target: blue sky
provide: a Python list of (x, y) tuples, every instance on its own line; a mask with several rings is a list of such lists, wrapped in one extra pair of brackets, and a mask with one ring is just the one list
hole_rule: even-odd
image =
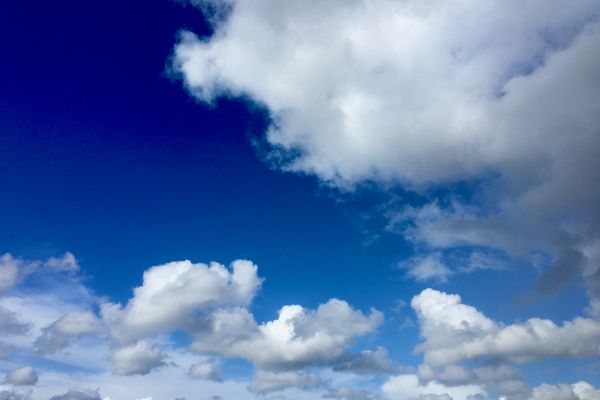
[(2, 47), (0, 113), (0, 371), (0, 399), (257, 399), (554, 399), (599, 400), (600, 296), (600, 192), (597, 188), (599, 131), (599, 5), (595, 0), (582, 1), (564, 13), (564, 1), (470, 3), (371, 1), (133, 1), (6, 4), (1, 13)]

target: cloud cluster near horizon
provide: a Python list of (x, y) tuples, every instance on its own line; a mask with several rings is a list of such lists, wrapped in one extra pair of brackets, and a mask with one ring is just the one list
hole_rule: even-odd
[[(384, 189), (397, 184), (422, 195), (422, 202), (389, 210), (389, 229), (412, 241), (419, 250), (413, 263), (407, 266), (408, 276), (421, 280), (444, 281), (470, 263), (473, 254), (464, 257), (453, 266), (443, 260), (461, 248), (484, 248), (483, 254), (500, 253), (499, 263), (517, 259), (539, 264), (544, 272), (534, 289), (538, 296), (552, 296), (580, 276), (585, 281), (594, 314), (600, 307), (600, 191), (596, 182), (600, 164), (596, 149), (600, 148), (600, 87), (594, 83), (600, 81), (600, 6), (596, 0), (582, 0), (565, 5), (561, 0), (459, 2), (433, 1), (355, 0), (346, 1), (194, 0), (213, 21), (214, 35), (202, 39), (186, 31), (174, 51), (173, 66), (191, 94), (208, 104), (223, 96), (248, 98), (266, 107), (272, 120), (264, 138), (270, 149), (267, 158), (284, 170), (311, 174), (332, 185), (351, 189), (365, 182), (378, 182)], [(471, 196), (462, 197), (452, 189), (457, 183), (471, 184)]]
[[(33, 294), (27, 290), (27, 278), (7, 290), (0, 299), (2, 310), (19, 329), (3, 329), (0, 340), (11, 352), (4, 353), (0, 364), (7, 372), (0, 389), (6, 399), (41, 399), (45, 397), (95, 399), (102, 397), (144, 396), (165, 397), (165, 388), (156, 376), (182, 383), (175, 387), (187, 396), (202, 387), (226, 398), (246, 398), (281, 393), (301, 399), (445, 399), (462, 400), (491, 399), (494, 393), (513, 400), (536, 400), (551, 392), (570, 399), (596, 400), (600, 392), (587, 382), (577, 382), (570, 385), (553, 383), (531, 388), (520, 374), (518, 365), (558, 357), (580, 359), (600, 356), (600, 321), (580, 316), (559, 326), (550, 320), (536, 318), (510, 325), (492, 320), (474, 307), (462, 303), (460, 296), (427, 288), (412, 299), (411, 306), (416, 314), (422, 342), (414, 348), (423, 358), (420, 365), (411, 367), (396, 365), (384, 347), (357, 351), (355, 344), (359, 338), (369, 336), (373, 339), (385, 316), (373, 308), (368, 313), (355, 309), (343, 300), (331, 299), (312, 310), (299, 305), (283, 305), (274, 320), (257, 322), (249, 306), (265, 280), (258, 275), (258, 267), (249, 260), (236, 260), (228, 267), (218, 263), (205, 264), (180, 261), (151, 267), (145, 271), (142, 282), (125, 305), (112, 303), (104, 297), (91, 293), (79, 277), (63, 269), (51, 269), (55, 281), (64, 281), (59, 290)], [(250, 361), (254, 371), (252, 376), (233, 377), (222, 365), (226, 360)], [(2, 257), (0, 274), (17, 264), (25, 268), (33, 263), (41, 268), (31, 274), (41, 273), (46, 261), (27, 261), (7, 254)], [(65, 287), (90, 295), (88, 302), (65, 296)], [(169, 335), (184, 331), (192, 340), (179, 343)], [(22, 359), (30, 360), (31, 365), (19, 365)], [(138, 382), (132, 387), (125, 381)]]

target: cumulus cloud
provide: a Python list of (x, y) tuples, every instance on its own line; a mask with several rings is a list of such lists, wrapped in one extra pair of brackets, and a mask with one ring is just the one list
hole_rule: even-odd
[(11, 253), (4, 253), (0, 258), (0, 293), (5, 292), (13, 288), (23, 277), (31, 272), (35, 268), (36, 264), (29, 263), (19, 258), (15, 258)]
[[(373, 0), (329, 1), (226, 0), (200, 1), (195, 4), (222, 4), (230, 11), (213, 17), (215, 34), (203, 39), (187, 32), (174, 49), (173, 66), (191, 94), (208, 104), (220, 96), (247, 97), (265, 106), (272, 119), (265, 138), (269, 148), (268, 158), (285, 169), (313, 174), (334, 185), (348, 187), (370, 180), (399, 185), (425, 193), (424, 188), (448, 187), (457, 182), (486, 181), (474, 189), (483, 191), (467, 201), (442, 206), (436, 217), (415, 220), (403, 234), (436, 251), (467, 244), (495, 248), (529, 260), (540, 251), (552, 259), (535, 290), (541, 296), (551, 295), (579, 276), (584, 276), (590, 297), (600, 302), (600, 274), (597, 259), (592, 272), (586, 267), (592, 260), (584, 251), (600, 239), (600, 195), (593, 171), (600, 170), (596, 149), (600, 146), (600, 88), (589, 83), (600, 80), (600, 7), (595, 0), (580, 0), (565, 10), (562, 0), (462, 2)], [(438, 263), (436, 276), (448, 276)]]
[(78, 261), (72, 253), (67, 251), (62, 256), (58, 257), (51, 257), (45, 262), (46, 266), (56, 271), (63, 272), (70, 272), (72, 273), (80, 271), (80, 266)]
[(33, 367), (29, 366), (19, 368), (11, 371), (7, 373), (5, 380), (6, 382), (11, 384), (20, 386), (31, 385), (35, 385), (38, 381), (38, 377), (37, 373)]
[(210, 361), (206, 361), (201, 363), (195, 364), (191, 366), (188, 372), (189, 376), (195, 379), (206, 380), (217, 382), (221, 382), (223, 379), (223, 374), (220, 366), (218, 363)]
[(322, 398), (327, 399), (352, 400), (375, 400), (379, 398), (379, 396), (367, 390), (352, 388), (348, 388), (344, 387), (342, 388), (331, 388), (324, 394), (323, 394)]
[(446, 282), (451, 274), (452, 276), (452, 270), (448, 267), (445, 264), (441, 258), (440, 254), (428, 254), (430, 255), (415, 258), (406, 263), (401, 263), (400, 267), (406, 269), (409, 277), (421, 282), (432, 280), (440, 282)]
[(411, 400), (454, 400), (447, 394), (428, 394), (426, 395), (420, 395), (417, 397), (409, 399)]
[(147, 375), (153, 370), (167, 364), (164, 362), (165, 356), (158, 346), (152, 345), (145, 341), (140, 341), (134, 344), (118, 348), (111, 354), (110, 359), (114, 367), (115, 373), (119, 375)]
[(72, 388), (63, 394), (52, 396), (49, 400), (103, 400), (99, 393), (99, 390), (94, 390), (82, 388)]
[(433, 381), (437, 381), (443, 384), (452, 386), (457, 385), (474, 384), (487, 389), (492, 389), (499, 393), (507, 395), (512, 399), (522, 399), (530, 392), (530, 388), (525, 382), (518, 370), (512, 366), (507, 364), (491, 365), (479, 367), (466, 367), (459, 365), (449, 365), (440, 370), (433, 368), (426, 364), (419, 366), (418, 373), (419, 379), (424, 382)]
[(424, 353), (424, 362), (429, 365), (438, 367), (474, 359), (489, 359), (520, 363), (552, 357), (586, 358), (599, 355), (600, 343), (600, 323), (595, 320), (578, 317), (557, 326), (552, 320), (533, 318), (521, 323), (503, 325), (490, 319), (473, 307), (462, 304), (460, 296), (448, 294), (431, 289), (427, 289), (414, 297), (411, 304), (417, 314), (424, 342), (416, 348)]
[(15, 391), (9, 390), (0, 390), (0, 400), (27, 400), (31, 399), (30, 392)]
[(265, 371), (259, 370), (254, 375), (248, 387), (250, 392), (263, 394), (276, 391), (279, 391), (293, 387), (298, 387), (307, 390), (314, 389), (320, 386), (324, 385), (324, 383), (319, 376), (303, 371), (287, 371), (281, 372)]
[(394, 364), (390, 358), (387, 349), (379, 347), (375, 350), (364, 350), (358, 353), (348, 353), (340, 357), (332, 367), (334, 371), (343, 372), (350, 372), (361, 375), (367, 375), (379, 373), (389, 373), (394, 371), (401, 367)]
[(257, 267), (248, 260), (235, 260), (230, 269), (218, 263), (204, 264), (194, 264), (189, 261), (174, 262), (153, 267), (145, 271), (142, 286), (135, 288), (134, 295), (124, 308), (120, 304), (108, 303), (102, 304), (101, 314), (104, 321), (109, 326), (112, 337), (122, 343), (187, 325), (195, 312), (227, 305), (246, 305), (252, 300), (263, 280), (257, 276)]
[(67, 272), (71, 273), (79, 271), (79, 265), (76, 259), (72, 253), (68, 252), (59, 257), (54, 257), (44, 260), (27, 260), (14, 256), (10, 253), (6, 253), (0, 256), (0, 293), (10, 290), (29, 275), (36, 272), (43, 272), (47, 271), (56, 272)]
[(353, 309), (344, 301), (333, 299), (313, 310), (306, 309), (298, 305), (290, 305), (280, 308), (278, 319), (258, 325), (251, 314), (244, 308), (221, 309), (211, 315), (207, 325), (197, 332), (192, 348), (199, 352), (208, 352), (228, 356), (246, 358), (262, 369), (272, 370), (295, 369), (307, 366), (332, 364), (344, 354), (345, 349), (351, 345), (356, 338), (374, 331), (383, 322), (383, 313), (372, 309), (369, 315)]
[(448, 396), (440, 399), (463, 400), (468, 400), (469, 396), (485, 393), (483, 389), (476, 385), (466, 385), (446, 386), (437, 382), (433, 381), (426, 383), (421, 383), (417, 375), (407, 374), (393, 377), (387, 380), (382, 387), (382, 393), (385, 399), (402, 400), (408, 400), (419, 399), (419, 396)]
[(50, 354), (64, 349), (68, 347), (72, 340), (89, 335), (95, 334), (101, 331), (102, 327), (100, 322), (96, 316), (90, 311), (78, 311), (65, 314), (43, 330), (43, 334), (35, 340), (34, 345), (37, 352), (43, 354)]
[(587, 382), (582, 381), (571, 385), (565, 384), (554, 385), (544, 384), (534, 388), (529, 400), (596, 400), (600, 399), (600, 391), (595, 388)]
[(565, 14), (560, 0), (550, 3), (490, 2), (474, 5), (465, 2), (451, 5), (437, 0), (424, 4), (414, 1), (400, 3), (388, 0), (335, 2), (288, 2), (281, 4), (273, 0), (227, 1), (232, 7), (231, 13), (216, 25), (216, 34), (207, 40), (200, 40), (188, 34), (175, 50), (175, 64), (191, 93), (208, 102), (221, 95), (248, 95), (267, 106), (273, 115), (274, 122), (266, 137), (275, 147), (298, 154), (287, 168), (315, 173), (326, 180), (351, 181), (368, 178), (397, 179), (416, 183), (452, 179), (482, 172), (493, 161), (511, 156), (512, 149), (502, 145), (519, 143), (514, 131), (502, 132), (496, 127), (496, 107), (516, 100), (506, 88), (513, 80), (539, 69), (549, 54), (570, 45), (583, 24), (599, 11), (594, 1), (580, 1)]
[(26, 333), (29, 329), (30, 325), (24, 322), (20, 321), (16, 313), (12, 311), (6, 309), (0, 306), (0, 333), (4, 334), (17, 335)]

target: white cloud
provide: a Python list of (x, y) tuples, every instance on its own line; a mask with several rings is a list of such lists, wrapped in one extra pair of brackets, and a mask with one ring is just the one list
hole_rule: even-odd
[(491, 320), (473, 307), (462, 304), (460, 296), (448, 294), (430, 289), (426, 289), (414, 298), (411, 303), (417, 314), (424, 342), (416, 348), (424, 353), (424, 362), (432, 366), (445, 366), (467, 360), (488, 358), (520, 363), (552, 357), (562, 357), (585, 358), (600, 355), (600, 323), (594, 320), (578, 317), (559, 326), (549, 320), (533, 318), (521, 323), (504, 325)]
[(324, 383), (318, 376), (310, 373), (299, 371), (276, 372), (259, 370), (254, 375), (248, 387), (249, 392), (265, 394), (270, 392), (279, 391), (294, 387), (299, 387), (305, 390), (313, 389), (323, 385)]
[(58, 257), (51, 257), (45, 262), (46, 266), (56, 271), (61, 272), (77, 272), (81, 269), (78, 261), (72, 253), (67, 251), (62, 256)]
[(20, 260), (14, 259), (10, 253), (4, 253), (0, 258), (0, 293), (4, 292), (12, 288), (17, 282), (19, 276), (18, 274), (19, 272), (18, 267), (20, 263)]
[(468, 385), (446, 386), (433, 381), (425, 384), (421, 383), (416, 375), (400, 375), (393, 377), (386, 381), (382, 387), (382, 392), (385, 398), (396, 400), (411, 400), (420, 396), (435, 395), (449, 396), (454, 400), (468, 400), (468, 396), (485, 393), (483, 389), (475, 385)]
[(94, 390), (82, 388), (72, 388), (63, 394), (59, 395), (55, 395), (50, 398), (50, 400), (102, 400), (98, 390)]
[[(325, 180), (343, 182), (368, 178), (395, 179), (417, 183), (455, 179), (478, 174), (521, 154), (514, 154), (518, 143), (530, 144), (542, 135), (565, 137), (568, 133), (555, 130), (536, 132), (527, 138), (514, 129), (539, 123), (535, 120), (521, 121), (527, 114), (510, 115), (508, 131), (497, 119), (503, 111), (522, 100), (528, 91), (537, 89), (528, 74), (536, 75), (555, 52), (568, 47), (583, 25), (599, 12), (595, 1), (580, 1), (565, 12), (561, 1), (541, 2), (491, 1), (474, 5), (470, 3), (375, 1), (291, 1), (281, 4), (274, 0), (247, 1), (228, 1), (233, 9), (227, 20), (217, 21), (216, 34), (207, 40), (199, 40), (188, 34), (177, 47), (174, 62), (190, 92), (203, 100), (211, 101), (217, 96), (246, 94), (268, 107), (275, 121), (267, 136), (271, 144), (299, 154), (287, 167), (317, 174)], [(582, 100), (571, 96), (561, 102)], [(535, 104), (538, 112), (546, 104)], [(577, 77), (576, 84), (589, 77)]]
[(26, 333), (29, 329), (30, 325), (19, 320), (18, 315), (14, 312), (6, 309), (0, 306), (0, 333), (5, 334), (17, 335)]
[(528, 400), (600, 400), (600, 392), (587, 382), (582, 381), (571, 385), (565, 384), (555, 385), (543, 384), (533, 389), (532, 395)]
[(85, 336), (95, 334), (101, 331), (102, 327), (100, 322), (96, 316), (90, 311), (75, 311), (64, 315), (43, 330), (43, 334), (35, 340), (34, 345), (38, 352), (44, 354), (54, 353), (68, 347), (72, 340)]
[(369, 375), (379, 373), (389, 373), (394, 371), (401, 367), (394, 364), (389, 357), (388, 350), (382, 347), (378, 347), (375, 351), (368, 350), (364, 350), (358, 353), (351, 353), (341, 356), (332, 367), (334, 371), (345, 372), (350, 372), (363, 375)]
[(276, 320), (257, 325), (253, 317), (247, 310), (240, 308), (217, 310), (210, 318), (209, 325), (198, 331), (192, 347), (195, 351), (216, 353), (221, 355), (246, 358), (259, 367), (265, 369), (293, 369), (307, 366), (333, 364), (356, 339), (373, 331), (383, 322), (383, 314), (373, 309), (368, 316), (353, 309), (344, 301), (333, 299), (313, 310), (306, 309), (298, 305), (290, 305), (282, 307)]
[(499, 393), (506, 395), (510, 398), (520, 399), (525, 397), (530, 391), (529, 387), (525, 382), (518, 370), (507, 364), (503, 364), (479, 367), (455, 365), (449, 365), (440, 370), (432, 367), (426, 364), (422, 364), (418, 370), (419, 379), (426, 382), (431, 381), (437, 381), (443, 384), (452, 386), (456, 385), (475, 384), (488, 390), (492, 389)]
[(325, 399), (354, 400), (374, 400), (378, 398), (377, 395), (367, 390), (342, 387), (344, 388), (330, 388), (322, 397)]
[(26, 391), (16, 391), (12, 390), (0, 389), (0, 400), (30, 400), (30, 392)]
[(124, 308), (120, 305), (112, 303), (103, 303), (101, 312), (102, 317), (109, 327), (113, 338), (123, 343), (150, 335), (172, 330), (190, 323), (190, 318), (195, 312), (225, 305), (246, 305), (252, 300), (263, 280), (257, 276), (257, 267), (249, 261), (237, 260), (232, 263), (231, 270), (218, 263), (206, 264), (194, 264), (189, 261), (172, 262), (167, 264), (153, 267), (145, 271), (142, 286), (135, 288), (133, 297)]
[(203, 380), (207, 380), (212, 381), (219, 382), (223, 381), (223, 373), (221, 369), (220, 365), (215, 362), (211, 361), (206, 361), (204, 362), (198, 363), (191, 366), (188, 373), (193, 378)]
[(14, 385), (22, 386), (29, 385), (35, 385), (38, 381), (38, 376), (36, 370), (30, 366), (19, 368), (8, 372), (6, 376), (5, 381)]
[(132, 375), (137, 374), (144, 375), (148, 374), (155, 369), (166, 365), (165, 360), (165, 355), (158, 346), (152, 345), (145, 341), (140, 341), (132, 345), (121, 347), (116, 350), (111, 354), (110, 359), (114, 366), (115, 373), (119, 375)]
[(13, 256), (9, 252), (0, 256), (0, 293), (9, 291), (24, 280), (28, 276), (37, 272), (46, 272), (46, 270), (56, 273), (66, 272), (73, 273), (79, 271), (79, 265), (76, 259), (72, 253), (68, 252), (59, 257), (51, 257), (46, 260), (27, 260)]
[[(596, 0), (580, 0), (567, 8), (562, 0), (460, 2), (372, 0), (328, 1), (227, 0), (199, 1), (195, 4), (230, 4), (232, 12), (214, 20), (215, 35), (200, 39), (187, 32), (174, 50), (173, 64), (190, 93), (208, 103), (220, 96), (246, 96), (266, 106), (272, 122), (265, 136), (270, 148), (268, 158), (288, 170), (313, 174), (334, 185), (348, 187), (370, 180), (400, 185), (429, 194), (421, 189), (474, 180), (486, 182), (464, 207), (446, 206), (437, 219), (417, 221), (406, 233), (428, 248), (441, 249), (468, 244), (495, 248), (530, 260), (536, 252), (548, 253), (554, 261), (535, 287), (539, 295), (552, 295), (580, 274), (587, 257), (581, 249), (600, 239), (600, 193), (593, 171), (600, 170), (596, 149), (600, 146), (600, 87), (589, 83), (600, 80), (600, 7)], [(584, 276), (591, 299), (600, 300), (600, 272)], [(443, 277), (446, 271), (437, 264)]]
[(415, 258), (406, 263), (399, 263), (400, 267), (406, 268), (408, 276), (418, 281), (422, 282), (432, 280), (440, 282), (446, 282), (453, 272), (450, 268), (445, 265), (441, 258), (441, 254), (437, 253)]
[(11, 253), (5, 253), (0, 256), (0, 294), (9, 291), (19, 284), (29, 275), (38, 271), (45, 262), (41, 260), (26, 260), (18, 257), (14, 257)]

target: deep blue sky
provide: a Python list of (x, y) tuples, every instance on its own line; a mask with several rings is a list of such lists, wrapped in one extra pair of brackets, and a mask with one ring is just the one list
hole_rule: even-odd
[[(222, 101), (214, 108), (196, 104), (166, 72), (168, 58), (179, 30), (185, 27), (201, 34), (209, 34), (199, 10), (169, 1), (101, 2), (92, 7), (73, 2), (14, 5), (3, 14), (3, 35), (2, 53), (9, 62), (0, 64), (3, 90), (0, 111), (0, 175), (3, 191), (0, 201), (2, 249), (27, 257), (41, 257), (68, 250), (78, 255), (96, 290), (124, 301), (146, 267), (177, 259), (227, 262), (245, 256), (258, 264), (269, 294), (269, 314), (284, 303), (316, 304), (333, 296), (347, 298), (363, 308), (373, 305), (373, 297), (380, 297), (383, 304), (394, 302), (399, 296), (396, 291), (381, 291), (381, 284), (396, 287), (403, 284), (396, 273), (389, 274), (404, 246), (397, 236), (389, 239), (394, 246), (365, 245), (372, 233), (363, 233), (363, 217), (353, 210), (369, 211), (362, 203), (375, 204), (378, 196), (358, 194), (341, 199), (334, 191), (321, 187), (315, 178), (277, 172), (258, 157), (250, 139), (261, 136), (266, 118), (256, 106), (251, 111), (242, 102)], [(358, 280), (354, 271), (370, 271)]]
[[(266, 283), (253, 306), (258, 320), (272, 318), (280, 305), (297, 303), (311, 307), (337, 296), (366, 311), (371, 305), (387, 312), (388, 322), (380, 333), (391, 354), (404, 358), (409, 355), (418, 332), (406, 328), (400, 341), (399, 325), (409, 313), (406, 307), (398, 316), (390, 310), (399, 299), (407, 301), (424, 287), (407, 280), (395, 264), (413, 253), (402, 237), (384, 232), (378, 207), (388, 199), (376, 190), (362, 189), (355, 193), (344, 193), (322, 186), (316, 178), (278, 171), (261, 159), (252, 143), (263, 134), (268, 118), (260, 108), (234, 100), (222, 100), (212, 108), (195, 102), (165, 70), (179, 31), (184, 28), (206, 36), (210, 31), (198, 9), (173, 1), (149, 0), (109, 1), (96, 2), (72, 1), (7, 2), (0, 8), (0, 250), (28, 258), (42, 258), (71, 251), (78, 257), (93, 289), (118, 301), (126, 301), (147, 267), (174, 260), (187, 259), (198, 262), (218, 261), (226, 264), (237, 258), (247, 258), (257, 263)], [(536, 273), (524, 266), (520, 274), (487, 272), (457, 277), (441, 289), (460, 292), (466, 303), (474, 303), (489, 316), (509, 320), (536, 316), (566, 319), (587, 303), (579, 287), (552, 299), (520, 302), (506, 301), (501, 307), (489, 293), (500, 288), (488, 283), (501, 279), (503, 295), (508, 300), (530, 290)]]

